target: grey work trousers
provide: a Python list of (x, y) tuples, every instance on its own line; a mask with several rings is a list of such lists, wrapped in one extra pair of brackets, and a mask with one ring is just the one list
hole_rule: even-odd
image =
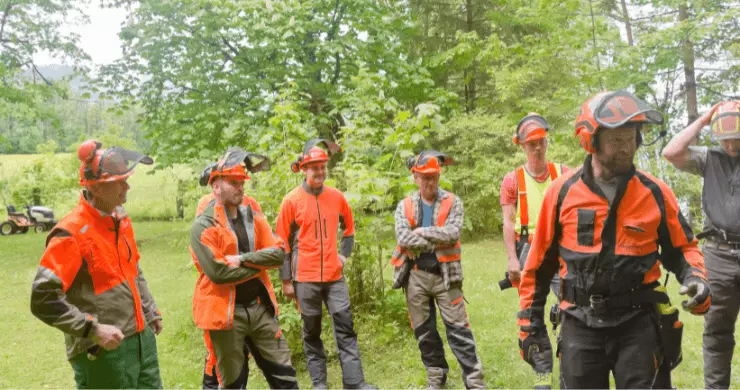
[(441, 387), (444, 383), (449, 367), (444, 355), (442, 340), (436, 328), (436, 315), (435, 302), (438, 307), (446, 330), (448, 342), (462, 369), (464, 385), (468, 388), (484, 388), (482, 365), (476, 349), (476, 344), (469, 324), (462, 292), (458, 285), (445, 289), (442, 277), (436, 274), (418, 270), (412, 270), (409, 279), (406, 295), (409, 314), (421, 354), (421, 358), (426, 368), (429, 385), (435, 387)]
[(726, 389), (730, 387), (731, 365), (735, 344), (734, 334), (736, 321), (740, 307), (740, 249), (726, 250), (721, 250), (714, 247), (713, 242), (707, 241), (703, 248), (704, 258), (712, 293), (712, 300), (710, 310), (706, 313), (703, 338), (704, 371), (705, 387)]
[(335, 340), (343, 375), (343, 385), (348, 386), (354, 386), (364, 382), (364, 377), (358, 345), (357, 338), (354, 327), (347, 284), (343, 278), (333, 282), (294, 282), (295, 290), (303, 321), (303, 341), (308, 370), (314, 386), (326, 385), (327, 379), (326, 356), (321, 336), (322, 303), (325, 303), (332, 320)]

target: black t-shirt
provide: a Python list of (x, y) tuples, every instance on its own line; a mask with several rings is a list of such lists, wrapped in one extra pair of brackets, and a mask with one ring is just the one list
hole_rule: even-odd
[[(237, 285), (235, 302), (245, 305), (249, 304), (258, 297), (264, 297), (265, 287), (259, 278), (255, 278)], [(240, 213), (238, 211), (236, 219), (230, 219), (230, 223), (236, 234), (238, 241), (238, 245), (239, 253), (246, 253), (250, 252), (249, 238)]]

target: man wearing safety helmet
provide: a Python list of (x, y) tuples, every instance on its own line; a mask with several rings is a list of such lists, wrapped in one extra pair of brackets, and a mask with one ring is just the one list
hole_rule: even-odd
[[(376, 387), (365, 382), (350, 304), (348, 288), (343, 276), (343, 268), (351, 254), (354, 242), (354, 223), (350, 206), (341, 192), (324, 184), (327, 174), (327, 164), (330, 155), (342, 150), (337, 144), (323, 139), (313, 139), (306, 143), (302, 153), (291, 168), (294, 173), (302, 172), (305, 178), (302, 184), (286, 195), (282, 201), (276, 226), (276, 232), (288, 245), (286, 249), (287, 254), (280, 274), (284, 295), (297, 300), (303, 323), (303, 340), (307, 366), (314, 388), (327, 388), (326, 356), (321, 338), (321, 325), (322, 303), (326, 305), (332, 320), (339, 358), (342, 369), (344, 389), (372, 389)], [(337, 232), (341, 229), (343, 233), (338, 249)], [(325, 146), (327, 150), (321, 149), (319, 145)]]
[(162, 388), (155, 337), (162, 329), (161, 315), (150, 293), (138, 263), (140, 258), (131, 223), (122, 206), (126, 201), (129, 187), (127, 180), (138, 163), (153, 164), (152, 158), (139, 153), (116, 147), (104, 149), (98, 141), (87, 140), (77, 149), (80, 162), (80, 183), (84, 188), (78, 205), (57, 224), (47, 237), (45, 251), (32, 286), (31, 299), (31, 312), (45, 323), (61, 330), (65, 335), (67, 356), (73, 368), (77, 388)]
[[(740, 101), (729, 101), (718, 104), (673, 138), (663, 151), (663, 156), (678, 169), (703, 177), (702, 208), (706, 216), (704, 231), (696, 237), (706, 238), (703, 248), (708, 276), (712, 290), (713, 298), (711, 307), (706, 315), (703, 342), (705, 387), (710, 388), (730, 388), (731, 365), (735, 343), (734, 336), (735, 324), (740, 308), (740, 273), (737, 265), (740, 259)], [(703, 127), (710, 124), (715, 139), (719, 141), (720, 147), (693, 146)]]
[(393, 253), (392, 262), (394, 266), (394, 288), (404, 288), (411, 324), (421, 352), (421, 358), (427, 371), (428, 388), (437, 389), (445, 385), (449, 367), (444, 355), (442, 340), (436, 328), (436, 302), (447, 331), (447, 340), (462, 369), (465, 388), (484, 388), (482, 365), (476, 349), (476, 345), (466, 311), (462, 288), (463, 275), (462, 271), (460, 238), (463, 222), (463, 204), (460, 198), (439, 188), (441, 166), (454, 164), (453, 158), (434, 150), (425, 150), (418, 155), (410, 157), (407, 166), (412, 173), (419, 190), (399, 202), (395, 214), (395, 231), (398, 245)]
[[(521, 272), (533, 238), (536, 231), (536, 224), (545, 190), (560, 176), (570, 170), (563, 165), (547, 161), (547, 136), (550, 126), (544, 118), (536, 113), (530, 113), (519, 121), (513, 140), (514, 144), (520, 145), (527, 157), (527, 162), (523, 165), (505, 175), (501, 185), (500, 198), (503, 214), (503, 232), (508, 261), (508, 278), (513, 286), (519, 287)], [(542, 354), (546, 359), (534, 368), (538, 376), (537, 386), (547, 387), (551, 382), (550, 376), (553, 368), (552, 352)], [(551, 283), (551, 289), (555, 295), (559, 297), (559, 278), (556, 273)], [(551, 346), (546, 346), (551, 352)]]
[(220, 388), (245, 388), (247, 381), (245, 344), (256, 360), (271, 388), (298, 388), (295, 370), (292, 366), (289, 348), (277, 322), (278, 307), (267, 270), (281, 266), (284, 256), (284, 244), (272, 231), (264, 215), (254, 210), (250, 204), (244, 204), (244, 183), (248, 178), (244, 167), (250, 153), (231, 147), (210, 171), (208, 182), (211, 186), (214, 198), (196, 218), (191, 228), (190, 251), (199, 273), (193, 300), (193, 315), (196, 326), (204, 330), (204, 340), (209, 353), (206, 362), (206, 376), (210, 365), (214, 368)]
[(521, 310), (518, 314), (521, 356), (531, 365), (549, 341), (544, 320), (544, 305), (551, 277), (560, 270), (562, 323), (557, 347), (563, 388), (608, 388), (610, 371), (614, 376), (617, 388), (648, 388), (670, 385), (670, 371), (680, 360), (680, 336), (682, 325), (660, 282), (661, 264), (675, 275), (682, 285), (680, 293), (690, 296), (682, 305), (693, 314), (702, 315), (710, 308), (711, 295), (702, 256), (690, 227), (682, 216), (674, 194), (662, 181), (634, 167), (634, 157), (642, 139), (640, 131), (644, 125), (663, 122), (662, 115), (627, 91), (600, 92), (585, 102), (576, 121), (576, 134), (588, 154), (582, 167), (559, 178), (546, 190), (531, 249), (524, 267), (519, 291)]
[[(216, 373), (217, 360), (215, 355), (206, 353), (202, 386), (203, 389), (219, 389), (219, 384)], [(270, 160), (265, 156), (247, 152), (244, 162), (246, 171), (252, 173), (269, 170), (271, 165)], [(248, 362), (250, 338), (245, 338), (243, 346), (243, 353), (245, 357), (245, 361), (239, 376), (240, 380), (239, 387), (246, 388), (249, 375), (249, 366)], [(196, 218), (205, 211), (210, 204), (215, 204), (216, 200), (215, 196), (212, 192), (201, 197), (197, 205), (196, 212)], [(269, 362), (264, 359), (259, 357), (255, 357), (255, 361), (262, 371), (266, 379), (272, 388), (277, 388), (279, 385), (271, 383), (272, 377), (270, 374)], [(207, 166), (201, 173), (199, 180), (200, 186), (207, 186), (209, 182), (214, 169), (218, 169), (219, 162), (215, 162)], [(249, 196), (245, 192), (241, 205), (246, 207), (249, 206), (255, 214), (262, 214), (262, 210), (260, 205), (257, 200)]]

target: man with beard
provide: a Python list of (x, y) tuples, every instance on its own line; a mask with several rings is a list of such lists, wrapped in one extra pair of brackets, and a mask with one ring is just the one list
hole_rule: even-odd
[[(647, 173), (635, 169), (633, 161), (642, 139), (640, 131), (645, 124), (663, 123), (662, 115), (627, 91), (600, 93), (585, 102), (576, 121), (576, 135), (588, 154), (581, 168), (558, 179), (546, 191), (531, 249), (522, 273), (519, 320), (521, 356), (532, 365), (549, 343), (544, 320), (544, 305), (552, 276), (560, 269), (562, 322), (557, 351), (560, 359), (561, 388), (609, 388), (609, 373), (613, 373), (617, 388), (648, 388), (670, 386), (670, 370), (680, 359), (675, 352), (680, 348), (680, 336), (673, 330), (682, 327), (676, 314), (662, 308), (670, 303), (660, 283), (661, 264), (673, 273), (682, 284), (680, 293), (690, 296), (682, 305), (693, 314), (701, 315), (709, 309), (711, 298), (702, 256), (690, 227), (682, 217), (674, 194), (663, 182)], [(657, 327), (670, 320), (670, 326)]]
[[(289, 348), (277, 320), (278, 306), (267, 269), (280, 267), (284, 256), (284, 244), (272, 231), (264, 215), (255, 211), (249, 203), (244, 204), (244, 183), (248, 178), (244, 165), (248, 153), (238, 148), (230, 148), (211, 170), (208, 179), (214, 198), (195, 219), (190, 232), (190, 251), (199, 274), (193, 299), (193, 314), (195, 325), (204, 331), (204, 337), (209, 356), (206, 361), (206, 376), (209, 372), (209, 365), (213, 365), (220, 388), (245, 388), (247, 382), (246, 349), (251, 352), (271, 388), (298, 388), (295, 370), (292, 366)], [(207, 376), (203, 387), (210, 386)]]
[[(348, 288), (343, 275), (343, 270), (354, 244), (354, 224), (351, 208), (341, 191), (323, 184), (327, 175), (327, 163), (331, 155), (342, 150), (337, 144), (323, 139), (314, 139), (306, 142), (302, 153), (290, 167), (294, 173), (302, 172), (305, 178), (302, 184), (286, 195), (282, 201), (276, 226), (276, 232), (288, 245), (284, 264), (280, 271), (283, 293), (290, 298), (297, 300), (303, 322), (303, 341), (308, 369), (314, 389), (327, 388), (326, 356), (321, 338), (321, 326), (322, 304), (326, 305), (332, 321), (338, 353), (343, 375), (343, 387), (349, 389), (376, 389), (365, 382), (353, 321)], [(342, 230), (343, 234), (338, 248), (337, 230)], [(327, 150), (321, 149), (319, 145), (325, 146)]]
[[(678, 169), (703, 177), (702, 208), (706, 216), (704, 231), (697, 236), (706, 238), (703, 248), (708, 276), (712, 290), (713, 300), (710, 310), (706, 315), (703, 340), (705, 388), (730, 388), (731, 365), (735, 343), (734, 334), (740, 304), (740, 226), (740, 102), (731, 101), (718, 104), (673, 138), (663, 151), (663, 156)], [(719, 141), (720, 147), (694, 146), (703, 127), (711, 122), (713, 137)]]

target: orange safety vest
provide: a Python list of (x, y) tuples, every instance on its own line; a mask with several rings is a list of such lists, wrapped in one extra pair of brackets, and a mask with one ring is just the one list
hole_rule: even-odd
[[(435, 245), (435, 253), (439, 262), (447, 262), (460, 261), (461, 257), (461, 245), (459, 240), (453, 244), (439, 244)], [(441, 227), (445, 225), (448, 216), (454, 202), (454, 195), (448, 192), (448, 196), (440, 200), (438, 215), (436, 226)], [(404, 213), (412, 229), (416, 229), (417, 225), (412, 197), (408, 197), (404, 199)], [(392, 255), (391, 263), (396, 267), (403, 265), (407, 256), (401, 256), (407, 254), (406, 250), (397, 245)]]

